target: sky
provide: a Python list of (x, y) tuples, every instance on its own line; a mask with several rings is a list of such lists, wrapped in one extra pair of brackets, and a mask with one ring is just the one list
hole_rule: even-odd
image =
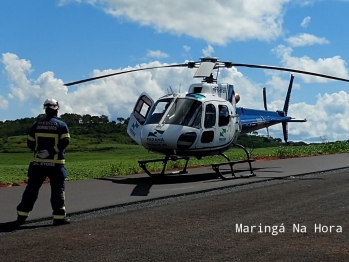
[[(216, 57), (222, 61), (284, 67), (320, 73), (349, 79), (348, 63), (349, 59), (347, 26), (349, 22), (349, 0), (190, 0), (178, 0), (174, 1), (156, 0), (13, 0), (0, 2), (0, 121), (13, 120), (28, 117), (35, 117), (43, 112), (43, 102), (48, 98), (59, 100), (60, 114), (69, 113), (108, 116), (110, 121), (120, 117), (128, 118), (140, 93), (146, 92), (155, 100), (168, 92), (170, 86), (174, 92), (185, 92), (191, 84), (202, 80), (193, 78), (196, 69), (181, 68), (167, 68), (131, 73), (68, 87), (64, 83), (124, 70), (197, 61), (206, 56)], [(307, 119), (307, 123), (289, 123), (289, 141), (317, 142), (349, 140), (349, 83), (296, 74), (294, 82), (288, 115), (298, 119)], [(237, 67), (220, 71), (218, 82), (233, 84), (241, 99), (238, 106), (263, 109), (262, 87), (267, 87), (268, 110), (282, 110), (291, 73), (287, 72)], [(269, 128), (270, 136), (282, 138), (281, 124)], [(267, 134), (262, 130), (261, 135)]]

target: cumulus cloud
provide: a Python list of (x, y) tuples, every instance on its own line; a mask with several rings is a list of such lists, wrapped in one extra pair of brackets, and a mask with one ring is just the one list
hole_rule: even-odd
[(0, 94), (0, 109), (6, 109), (7, 108), (9, 104), (8, 100), (7, 100), (2, 96)]
[[(268, 94), (268, 98), (270, 98), (274, 100), (280, 100), (285, 99), (285, 95), (287, 91), (288, 87), (290, 83), (290, 78), (287, 79), (281, 76), (281, 74), (275, 71), (267, 72), (267, 74), (271, 76), (269, 80), (267, 80), (266, 84)], [(292, 88), (294, 90), (300, 89), (300, 84), (296, 83), (293, 83)], [(268, 91), (269, 89), (270, 91), (269, 93)], [(280, 108), (277, 109), (281, 109), (281, 106)]]
[(295, 36), (290, 37), (287, 39), (286, 40), (291, 46), (295, 47), (304, 46), (308, 46), (316, 44), (320, 44), (320, 45), (324, 44), (328, 44), (330, 43), (326, 38), (318, 37), (315, 36), (310, 34), (302, 33), (304, 34), (299, 34)]
[(214, 51), (214, 48), (210, 45), (209, 45), (201, 51), (203, 52), (203, 53), (205, 57), (210, 57)]
[[(177, 0), (171, 3), (170, 9), (167, 1), (157, 1), (149, 4), (150, 1), (128, 0), (75, 0), (76, 2), (89, 4), (103, 8), (106, 13), (116, 17), (140, 24), (140, 25), (154, 28), (158, 32), (169, 32), (178, 35), (187, 35), (196, 38), (202, 39), (212, 44), (224, 45), (231, 41), (255, 39), (266, 41), (279, 37), (282, 33), (282, 18), (284, 11), (284, 5), (290, 0), (270, 0), (266, 1), (254, 0), (237, 0), (215, 1), (207, 1), (203, 4), (202, 0)], [(66, 4), (74, 0), (61, 0), (60, 5)]]
[[(30, 108), (35, 116), (42, 112), (42, 104), (45, 99), (49, 97), (55, 98), (59, 101), (61, 108), (60, 113), (70, 113), (100, 115), (104, 114), (114, 119), (119, 116), (128, 117), (139, 95), (144, 91), (146, 92), (155, 100), (166, 94), (169, 86), (176, 92), (180, 89), (182, 92), (188, 89), (190, 84), (201, 80), (192, 78), (196, 69), (190, 69), (182, 67), (176, 68), (168, 68), (142, 71), (106, 78), (80, 85), (73, 89), (65, 86), (62, 80), (55, 78), (53, 72), (44, 72), (35, 80), (29, 79), (28, 72), (32, 70), (30, 62), (19, 58), (15, 55), (11, 54), (5, 54), (4, 64), (7, 69), (11, 68), (11, 73), (18, 77), (11, 79), (15, 88), (11, 87), (10, 96), (21, 101), (36, 105), (36, 107)], [(221, 70), (219, 78), (222, 82), (233, 83), (242, 95), (240, 105), (253, 107), (256, 99), (260, 100), (261, 94), (261, 87), (257, 84), (247, 79), (235, 68)], [(166, 64), (156, 61), (154, 62), (141, 64), (133, 67), (121, 68), (113, 70), (93, 70), (92, 77), (109, 74), (121, 71), (165, 65)], [(23, 63), (28, 66), (23, 70)]]
[(189, 52), (191, 48), (189, 46), (185, 45), (184, 44), (183, 48), (185, 52)]
[(153, 51), (155, 50), (148, 50), (147, 55), (148, 57), (155, 58), (165, 58), (169, 57), (169, 55), (159, 50)]
[[(321, 142), (321, 137), (325, 136), (330, 141), (341, 141), (349, 139), (348, 133), (349, 131), (349, 124), (346, 120), (349, 116), (349, 107), (348, 103), (349, 99), (349, 94), (343, 91), (331, 94), (318, 95), (318, 98), (315, 104), (308, 104), (303, 102), (290, 104), (288, 114), (289, 115), (297, 119), (307, 119), (307, 122), (303, 123), (289, 123), (289, 138), (293, 141), (316, 142)], [(277, 110), (282, 110), (284, 103), (284, 99), (280, 100), (275, 100), (268, 103), (268, 110), (274, 111)], [(282, 129), (280, 124), (268, 128), (272, 137), (282, 137)], [(260, 133), (265, 133), (265, 130), (261, 130)]]
[(324, 0), (293, 0), (292, 2), (296, 3), (302, 7), (303, 7), (315, 4), (316, 2), (320, 2)]
[[(139, 95), (144, 91), (155, 99), (166, 94), (167, 90), (170, 85), (174, 90), (181, 85), (184, 86), (193, 81), (193, 75), (194, 71), (186, 68), (171, 68), (148, 71), (141, 71), (114, 77), (106, 78), (78, 86), (74, 91), (70, 91), (64, 84), (62, 80), (55, 78), (53, 72), (44, 72), (36, 79), (29, 79), (29, 73), (32, 71), (31, 62), (19, 58), (12, 53), (3, 54), (3, 62), (5, 66), (5, 72), (11, 82), (9, 96), (22, 102), (29, 102), (37, 106), (30, 108), (34, 115), (42, 113), (42, 102), (49, 97), (55, 98), (59, 101), (61, 109), (59, 113), (70, 113), (100, 115), (104, 114), (114, 119), (117, 117), (128, 117)], [(114, 70), (94, 70), (91, 77), (114, 73), (123, 70), (127, 70), (164, 65), (159, 62), (153, 62), (146, 64), (142, 64), (132, 67)]]
[[(307, 122), (300, 125), (293, 124), (289, 134), (298, 136), (299, 140), (320, 142), (320, 136), (324, 136), (333, 141), (341, 140), (340, 141), (349, 139), (348, 133), (349, 131), (349, 123), (345, 120), (349, 118), (349, 94), (343, 91), (335, 93), (331, 94), (326, 93), (322, 95), (318, 95), (318, 99), (315, 105), (311, 105), (303, 103), (294, 104), (290, 106), (290, 111), (293, 112), (296, 117), (302, 118), (301, 111), (303, 114), (303, 118), (307, 117)], [(306, 112), (307, 116), (304, 116), (304, 112)]]
[[(345, 120), (349, 118), (349, 94), (343, 90), (330, 94), (326, 93), (317, 95), (317, 101), (313, 104), (308, 104), (303, 102), (299, 103), (290, 104), (289, 111), (289, 115), (298, 119), (305, 119), (309, 120), (303, 124), (295, 123), (289, 123), (289, 135), (295, 140), (311, 142), (320, 142), (320, 136), (326, 136), (330, 141), (343, 140), (349, 139), (347, 135), (349, 130), (349, 123)], [(292, 56), (292, 48), (280, 45), (274, 50), (282, 62), (285, 67), (326, 74), (346, 78), (348, 78), (348, 70), (345, 61), (338, 56), (327, 58), (321, 58), (314, 60), (306, 56), (300, 57)], [(282, 86), (287, 89), (288, 83), (284, 80), (279, 78), (281, 74), (277, 72), (267, 73), (272, 76), (268, 83), (272, 90), (272, 94), (278, 89), (281, 96)], [(268, 110), (279, 110), (283, 108), (284, 98), (280, 100), (278, 96), (272, 95), (273, 100), (268, 105)], [(295, 74), (306, 83), (323, 82), (332, 81), (327, 79), (318, 77), (313, 77), (300, 74)], [(282, 132), (281, 125), (270, 128), (270, 136), (281, 137)], [(296, 84), (293, 89), (302, 88)]]
[[(343, 78), (349, 78), (348, 70), (346, 67), (346, 63), (340, 56), (336, 56), (328, 58), (318, 58), (316, 61), (307, 56), (299, 57), (292, 57), (293, 48), (280, 45), (273, 50), (280, 59), (282, 63), (285, 67), (308, 71), (323, 74), (330, 75)], [(316, 77), (301, 74), (299, 75), (306, 83), (315, 82), (325, 82), (332, 81), (326, 78)]]
[(305, 17), (301, 23), (301, 27), (305, 27), (304, 28), (308, 27), (308, 26), (310, 22), (311, 18), (312, 17), (308, 16), (306, 17)]

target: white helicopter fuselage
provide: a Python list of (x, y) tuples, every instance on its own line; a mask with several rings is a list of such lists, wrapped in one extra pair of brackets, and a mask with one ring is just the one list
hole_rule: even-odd
[(175, 94), (170, 94), (160, 98), (156, 103), (145, 93), (140, 96), (131, 115), (127, 131), (130, 136), (139, 144), (151, 151), (167, 155), (186, 156), (194, 156), (198, 157), (218, 154), (228, 150), (238, 137), (241, 129), (239, 116), (236, 112), (235, 93), (232, 85), (211, 83), (192, 84), (187, 93)]

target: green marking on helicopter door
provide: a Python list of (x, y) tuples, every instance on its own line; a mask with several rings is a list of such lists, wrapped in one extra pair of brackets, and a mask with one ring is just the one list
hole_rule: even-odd
[(220, 133), (220, 137), (224, 137), (224, 135), (227, 131), (224, 127)]
[(139, 126), (138, 122), (136, 122), (132, 124), (132, 128), (135, 129), (133, 128), (138, 128)]
[(219, 141), (226, 141), (225, 133), (226, 134), (227, 133), (227, 129), (226, 128), (222, 128), (221, 132), (220, 133)]

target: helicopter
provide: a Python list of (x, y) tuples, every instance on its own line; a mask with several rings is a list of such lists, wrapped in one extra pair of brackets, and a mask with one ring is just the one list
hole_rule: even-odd
[[(249, 133), (266, 127), (269, 136), (268, 127), (278, 124), (282, 125), (284, 140), (288, 142), (288, 122), (295, 122), (301, 123), (308, 121), (304, 119), (295, 119), (287, 115), (294, 77), (293, 73), (291, 76), (283, 110), (273, 111), (267, 111), (266, 88), (263, 89), (264, 110), (239, 107), (237, 105), (241, 97), (234, 89), (234, 85), (227, 83), (218, 83), (219, 68), (244, 67), (277, 70), (310, 75), (349, 82), (347, 79), (316, 73), (294, 69), (264, 65), (242, 64), (220, 61), (214, 57), (204, 57), (199, 60), (201, 61), (136, 69), (109, 74), (81, 80), (65, 84), (67, 86), (74, 85), (107, 77), (138, 71), (161, 68), (180, 67), (197, 68), (193, 78), (202, 78), (201, 82), (190, 85), (187, 92), (181, 93), (169, 93), (154, 101), (145, 91), (139, 96), (131, 113), (127, 129), (128, 135), (138, 144), (150, 151), (164, 155), (164, 158), (138, 161), (141, 168), (152, 178), (160, 178), (167, 177), (166, 168), (168, 162), (184, 159), (185, 163), (182, 170), (170, 173), (183, 174), (187, 173), (188, 160), (193, 157), (200, 159), (204, 157), (218, 155), (223, 157), (228, 161), (219, 163), (212, 163), (212, 167), (219, 177), (226, 180), (235, 178), (256, 176), (250, 163), (256, 160), (251, 159), (246, 148), (237, 143), (238, 135)], [(245, 160), (232, 161), (224, 153), (232, 147), (240, 147), (247, 155)], [(233, 166), (239, 163), (249, 163), (249, 173), (244, 175), (236, 176)], [(162, 162), (163, 166), (161, 174), (153, 174), (148, 170), (147, 163)], [(225, 165), (229, 165), (231, 171), (228, 175), (219, 168)], [(212, 73), (217, 70), (216, 78)]]

